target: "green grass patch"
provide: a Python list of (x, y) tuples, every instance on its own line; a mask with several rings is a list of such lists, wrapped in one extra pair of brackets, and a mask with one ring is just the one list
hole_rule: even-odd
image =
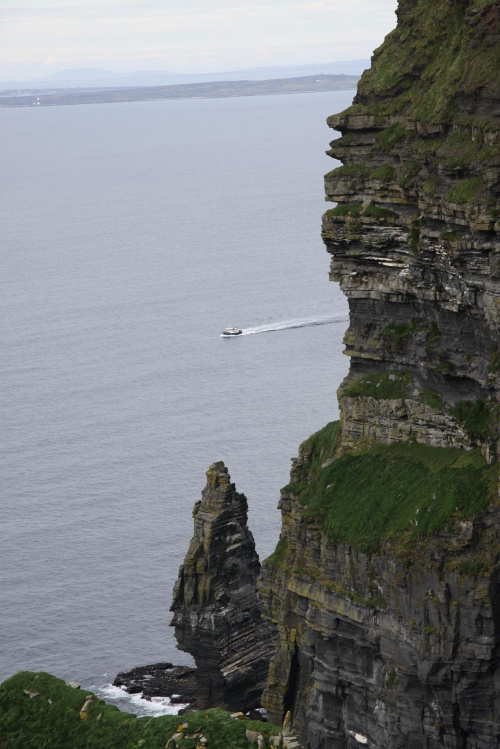
[(386, 209), (375, 206), (370, 205), (364, 210), (362, 214), (363, 216), (375, 218), (385, 220), (397, 220), (399, 217), (397, 213), (391, 210)]
[(486, 509), (497, 496), (498, 466), (488, 466), (479, 449), (467, 452), (459, 448), (437, 448), (415, 443), (395, 443), (391, 445), (376, 445), (343, 454), (328, 465), (323, 465), (328, 452), (325, 448), (332, 424), (307, 440), (301, 448), (303, 463), (290, 488), (303, 507), (304, 516), (315, 517), (331, 541), (347, 543), (367, 553), (375, 552), (388, 545), (399, 553), (408, 554), (412, 543), (448, 526), (455, 527), (456, 523)]
[(436, 322), (431, 322), (429, 331), (426, 338), (426, 348), (428, 351), (441, 339), (442, 335)]
[(400, 399), (408, 397), (408, 388), (412, 385), (413, 381), (410, 373), (406, 372), (387, 372), (380, 374), (372, 374), (364, 376), (345, 387), (343, 391), (343, 395), (349, 397), (372, 397), (378, 399)]
[(422, 329), (422, 321), (418, 318), (413, 318), (411, 323), (390, 323), (383, 329), (382, 334), (385, 340), (394, 344), (395, 346), (400, 347), (404, 344), (409, 337)]
[[(163, 749), (181, 724), (187, 723), (188, 727), (184, 732), (185, 738), (176, 745), (181, 749), (195, 749), (202, 734), (207, 738), (210, 749), (250, 749), (245, 736), (246, 728), (259, 731), (266, 737), (279, 732), (279, 728), (272, 725), (248, 721), (231, 720), (229, 712), (217, 709), (190, 713), (184, 716), (137, 717), (120, 711), (116, 707), (99, 700), (92, 701), (88, 707), (86, 719), (81, 719), (80, 711), (90, 691), (72, 689), (63, 681), (45, 673), (22, 672), (0, 684), (0, 746), (29, 749), (138, 749)], [(40, 693), (33, 700), (23, 690)]]
[(355, 217), (359, 215), (362, 209), (362, 203), (354, 203), (352, 204), (339, 204), (332, 209), (326, 210), (326, 215), (333, 216), (351, 216)]
[(368, 606), (383, 610), (387, 609), (387, 602), (385, 598), (381, 596), (374, 598), (364, 598), (360, 596), (354, 592), (348, 592), (344, 591), (343, 594), (350, 599), (353, 603), (357, 603)]
[(375, 180), (389, 181), (393, 178), (395, 174), (395, 170), (392, 166), (388, 165), (383, 165), (375, 169), (372, 173), (371, 178)]
[(432, 197), (436, 195), (437, 191), (437, 180), (433, 178), (423, 182), (422, 186), (422, 190), (426, 196)]
[(343, 165), (329, 172), (325, 176), (325, 180), (329, 181), (333, 181), (339, 178), (361, 178), (368, 175), (368, 171), (364, 163), (359, 164)]
[(375, 138), (375, 149), (381, 151), (387, 152), (404, 142), (408, 136), (408, 132), (404, 126), (399, 123), (394, 123), (378, 133)]
[(285, 537), (281, 537), (278, 542), (275, 551), (265, 560), (264, 560), (266, 564), (270, 564), (274, 566), (281, 566), (285, 563), (288, 547), (288, 539)]
[(452, 230), (454, 231), (447, 231), (443, 232), (439, 235), (439, 239), (444, 240), (450, 242), (456, 242), (461, 241), (463, 237), (461, 231)]
[(448, 202), (456, 204), (474, 203), (478, 201), (484, 188), (481, 178), (475, 177), (458, 183), (452, 187), (448, 193), (447, 198)]
[(490, 359), (487, 370), (488, 374), (496, 374), (500, 372), (500, 352), (498, 347), (495, 343), (491, 350)]
[(488, 571), (490, 566), (484, 559), (474, 559), (463, 561), (459, 564), (459, 570), (460, 574), (472, 577), (478, 577), (483, 575)]
[(395, 688), (399, 683), (399, 679), (395, 670), (396, 669), (391, 669), (386, 671), (385, 675), (384, 684), (385, 688), (391, 690)]
[(399, 186), (405, 189), (409, 189), (413, 188), (416, 184), (418, 175), (420, 170), (420, 166), (417, 162), (404, 162), (400, 171), (400, 175), (398, 181)]
[(419, 399), (432, 408), (438, 410), (442, 410), (443, 406), (442, 395), (432, 390), (428, 389), (424, 389)]
[(451, 411), (452, 415), (456, 418), (458, 422), (472, 439), (482, 440), (496, 438), (500, 421), (500, 405), (493, 401), (488, 401), (483, 399), (479, 399), (474, 401), (460, 401)]
[(438, 353), (438, 358), (440, 363), (436, 367), (437, 371), (441, 372), (442, 374), (455, 375), (456, 371), (455, 365), (449, 359), (449, 351), (443, 351)]
[(292, 483), (285, 488), (285, 490), (292, 490), (296, 483), (307, 479), (311, 470), (315, 473), (321, 470), (323, 462), (334, 457), (339, 448), (342, 434), (340, 421), (335, 421), (328, 424), (322, 429), (312, 435), (300, 445), (300, 459), (298, 465), (292, 470)]
[(418, 253), (420, 236), (420, 227), (418, 219), (417, 221), (412, 221), (411, 227), (408, 240), (412, 251), (415, 255)]

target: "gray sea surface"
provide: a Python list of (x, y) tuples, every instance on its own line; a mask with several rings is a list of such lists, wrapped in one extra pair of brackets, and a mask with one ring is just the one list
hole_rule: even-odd
[[(249, 500), (249, 520), (261, 559), (272, 553), (280, 532), (279, 489), (288, 482), (290, 462), (304, 438), (338, 416), (336, 390), (348, 370), (341, 339), (347, 326), (347, 303), (336, 284), (328, 283), (329, 258), (320, 239), (324, 173), (336, 166), (324, 153), (334, 135), (324, 118), (349, 106), (353, 91), (315, 94), (3, 110), (0, 121), (2, 143), (0, 325), (1, 473), (0, 538), (0, 680), (22, 669), (41, 670), (103, 690), (119, 670), (163, 660), (189, 664), (191, 657), (176, 651), (169, 611), (172, 588), (192, 534), (192, 509), (205, 483), (205, 471), (213, 461), (224, 460), (237, 487)], [(225, 325), (239, 325), (247, 334), (230, 340), (219, 337)]]

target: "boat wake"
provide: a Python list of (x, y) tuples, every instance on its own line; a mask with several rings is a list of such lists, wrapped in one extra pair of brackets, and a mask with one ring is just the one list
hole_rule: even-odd
[(348, 314), (339, 314), (333, 316), (295, 319), (291, 320), (265, 324), (263, 325), (242, 329), (241, 335), (253, 335), (262, 333), (273, 332), (290, 329), (339, 323), (348, 322), (349, 318)]

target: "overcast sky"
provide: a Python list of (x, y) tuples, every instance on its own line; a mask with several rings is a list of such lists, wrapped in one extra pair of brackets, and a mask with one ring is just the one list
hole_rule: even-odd
[(64, 0), (29, 0), (24, 4), (19, 0), (0, 0), (0, 80), (44, 75), (68, 68), (95, 67), (121, 71), (143, 69), (170, 70), (178, 72), (215, 72), (262, 66), (309, 64), (369, 57), (396, 23), (395, 14), (396, 0), (245, 0)]

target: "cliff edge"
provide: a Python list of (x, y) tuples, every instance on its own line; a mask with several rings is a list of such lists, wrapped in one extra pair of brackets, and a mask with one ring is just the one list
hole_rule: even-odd
[(341, 422), (328, 425), (302, 445), (281, 498), (282, 533), (275, 553), (264, 563), (259, 584), (269, 616), (278, 627), (279, 644), (271, 666), (263, 702), (275, 723), (290, 709), (294, 726), (309, 749), (349, 749), (363, 745), (378, 749), (497, 748), (500, 731), (500, 511), (498, 485), (500, 395), (500, 3), (481, 0), (399, 0), (397, 28), (374, 54), (371, 69), (363, 75), (352, 107), (327, 121), (342, 136), (331, 143), (330, 155), (343, 163), (325, 176), (326, 198), (337, 204), (323, 216), (323, 240), (332, 257), (330, 274), (349, 299), (350, 323), (344, 342), (351, 361), (349, 374), (338, 390)]

